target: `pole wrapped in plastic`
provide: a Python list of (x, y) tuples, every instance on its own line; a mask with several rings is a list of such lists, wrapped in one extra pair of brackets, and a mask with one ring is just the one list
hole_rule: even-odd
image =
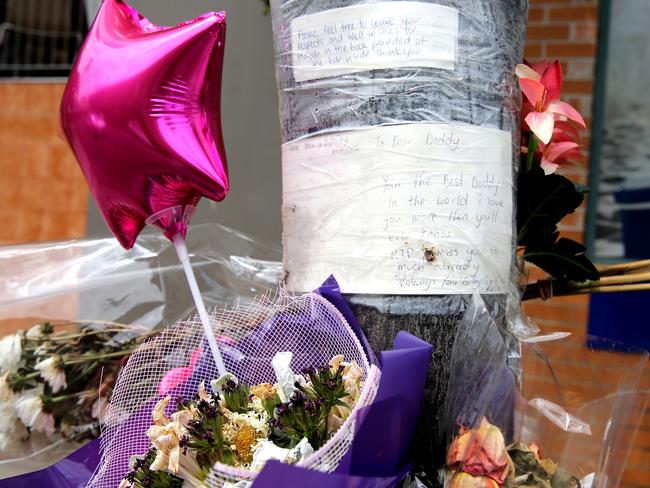
[(306, 291), (334, 273), (344, 293), (350, 294), (353, 307), (373, 347), (384, 350), (397, 330), (405, 329), (433, 344), (435, 370), (430, 370), (420, 450), (422, 465), (430, 465), (444, 454), (435, 446), (435, 429), (447, 379), (450, 349), (459, 319), (473, 292), (479, 292), (495, 304), (491, 312), (504, 326), (510, 304), (505, 297), (514, 295), (515, 203), (514, 179), (515, 157), (519, 152), (519, 119), (520, 99), (514, 76), (515, 65), (523, 59), (528, 0), (453, 0), (417, 1), (321, 0), (271, 0), (283, 144), (283, 214), (285, 275), (289, 288)]

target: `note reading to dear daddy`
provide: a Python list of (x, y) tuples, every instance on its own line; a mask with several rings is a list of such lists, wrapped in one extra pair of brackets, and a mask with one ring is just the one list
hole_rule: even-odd
[(296, 291), (313, 290), (333, 273), (346, 293), (417, 294), (502, 293), (507, 291), (512, 255), (513, 186), (510, 133), (500, 130), (464, 125), (434, 124), (406, 124), (335, 133), (296, 140), (283, 146), (283, 206), (285, 267), (289, 287)]
[(458, 13), (456, 9), (429, 3), (406, 1), (374, 3), (334, 9), (293, 19), (291, 23), (291, 47), (294, 78), (299, 82), (373, 69), (404, 67), (430, 67), (454, 70), (458, 35)]

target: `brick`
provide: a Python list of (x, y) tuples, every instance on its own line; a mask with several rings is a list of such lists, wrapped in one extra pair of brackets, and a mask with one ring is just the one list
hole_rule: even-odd
[(546, 54), (550, 59), (561, 58), (581, 57), (594, 58), (596, 51), (596, 43), (581, 43), (567, 42), (565, 43), (548, 43), (546, 46)]
[(531, 7), (529, 10), (528, 20), (531, 22), (543, 21), (545, 18), (545, 10), (544, 8), (536, 7)]
[(527, 39), (546, 40), (568, 40), (570, 36), (570, 29), (568, 25), (533, 25), (528, 27), (527, 32)]
[[(589, 94), (593, 93), (593, 80), (564, 80), (563, 85), (563, 92), (567, 94)], [(582, 118), (585, 118), (584, 113)]]
[(598, 8), (594, 6), (575, 6), (571, 7), (561, 6), (551, 6), (548, 13), (550, 21), (569, 21), (592, 20), (598, 20)]
[(542, 57), (543, 53), (541, 44), (526, 43), (524, 50), (524, 56), (528, 61), (533, 63)]
[(576, 40), (591, 40), (596, 41), (598, 32), (598, 25), (594, 22), (585, 22), (583, 23), (575, 23), (571, 24), (571, 39)]

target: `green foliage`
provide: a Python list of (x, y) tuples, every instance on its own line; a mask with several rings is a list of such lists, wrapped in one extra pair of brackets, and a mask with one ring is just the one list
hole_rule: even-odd
[(518, 189), (517, 237), (519, 246), (524, 246), (524, 259), (538, 266), (555, 278), (574, 281), (599, 280), (599, 273), (585, 254), (586, 249), (582, 244), (566, 238), (559, 238), (558, 224), (567, 215), (572, 213), (582, 204), (586, 190), (583, 186), (577, 185), (567, 178), (557, 174), (546, 175), (539, 165), (533, 165), (528, 171), (524, 170), (519, 176)]
[(333, 372), (327, 365), (319, 368), (309, 368), (304, 371), (310, 382), (311, 386), (305, 387), (296, 384), (297, 390), (288, 403), (282, 404), (276, 409), (277, 418), (278, 442), (288, 441), (289, 446), (293, 447), (304, 438), (307, 438), (311, 446), (316, 450), (323, 446), (327, 440), (327, 420), (333, 407), (340, 406), (350, 408), (342, 399), (347, 396), (342, 375), (342, 367)]
[(152, 448), (142, 457), (135, 459), (132, 469), (124, 478), (131, 483), (134, 488), (146, 488), (150, 487), (163, 488), (181, 488), (183, 485), (183, 479), (163, 471), (153, 471), (149, 468), (154, 461), (157, 453), (156, 449)]
[(246, 413), (249, 409), (248, 405), (250, 396), (249, 386), (243, 384), (239, 384), (232, 380), (228, 380), (223, 386), (222, 391), (223, 396), (226, 406), (230, 411), (238, 413)]
[(224, 415), (219, 406), (217, 396), (211, 401), (200, 400), (192, 402), (198, 412), (198, 418), (191, 420), (188, 424), (188, 436), (181, 440), (181, 447), (191, 449), (195, 451), (196, 459), (202, 469), (209, 469), (217, 462), (222, 462), (228, 464), (232, 464), (234, 456), (229, 446), (226, 442), (223, 435)]

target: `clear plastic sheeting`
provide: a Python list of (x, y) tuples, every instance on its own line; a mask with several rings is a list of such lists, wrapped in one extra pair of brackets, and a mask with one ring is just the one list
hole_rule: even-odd
[(283, 196), (284, 260), (289, 288), (305, 291), (333, 272), (345, 292), (401, 295), (494, 294), (511, 293), (514, 246), (514, 162), (519, 150), (519, 97), (513, 70), (522, 59), (528, 0), (424, 0), (420, 1), (334, 0), (271, 0), (283, 144)]
[[(182, 269), (172, 245), (161, 233), (143, 233), (133, 249), (127, 252), (113, 238), (65, 241), (0, 247), (0, 329), (2, 334), (31, 327), (35, 322), (68, 320), (81, 321), (110, 321), (143, 326), (152, 329), (175, 323), (195, 313), (194, 304)], [(251, 298), (275, 290), (282, 276), (280, 249), (218, 224), (191, 226), (187, 237), (191, 260), (204, 299), (208, 308), (222, 307), (239, 302), (245, 303)], [(0, 453), (0, 479), (41, 468), (62, 458), (80, 445), (60, 439), (34, 435), (28, 444), (13, 446), (11, 453)]]
[[(159, 233), (144, 233), (132, 250), (126, 251), (112, 238), (92, 240), (79, 240), (0, 247), (0, 323), (6, 331), (30, 325), (36, 320), (102, 320), (141, 325), (151, 328), (169, 324), (189, 315), (195, 309), (181, 266), (171, 243)], [(282, 277), (280, 249), (274, 245), (263, 243), (229, 228), (216, 224), (191, 226), (187, 240), (193, 267), (207, 307), (229, 305), (242, 297), (253, 297), (274, 289)]]
[(639, 388), (648, 358), (646, 351), (598, 337), (578, 335), (568, 337), (561, 334), (554, 340), (552, 335), (521, 343), (521, 368), (524, 376), (518, 379), (508, 366), (505, 343), (482, 298), (475, 294), (461, 322), (453, 347), (449, 387), (445, 404), (440, 442), (448, 446), (461, 427), (477, 428), (484, 417), (502, 430), (507, 445), (513, 442), (535, 443), (543, 454), (543, 458), (553, 460), (561, 468), (579, 479), (591, 474), (594, 487), (618, 486), (635, 435), (645, 410), (648, 393)]

